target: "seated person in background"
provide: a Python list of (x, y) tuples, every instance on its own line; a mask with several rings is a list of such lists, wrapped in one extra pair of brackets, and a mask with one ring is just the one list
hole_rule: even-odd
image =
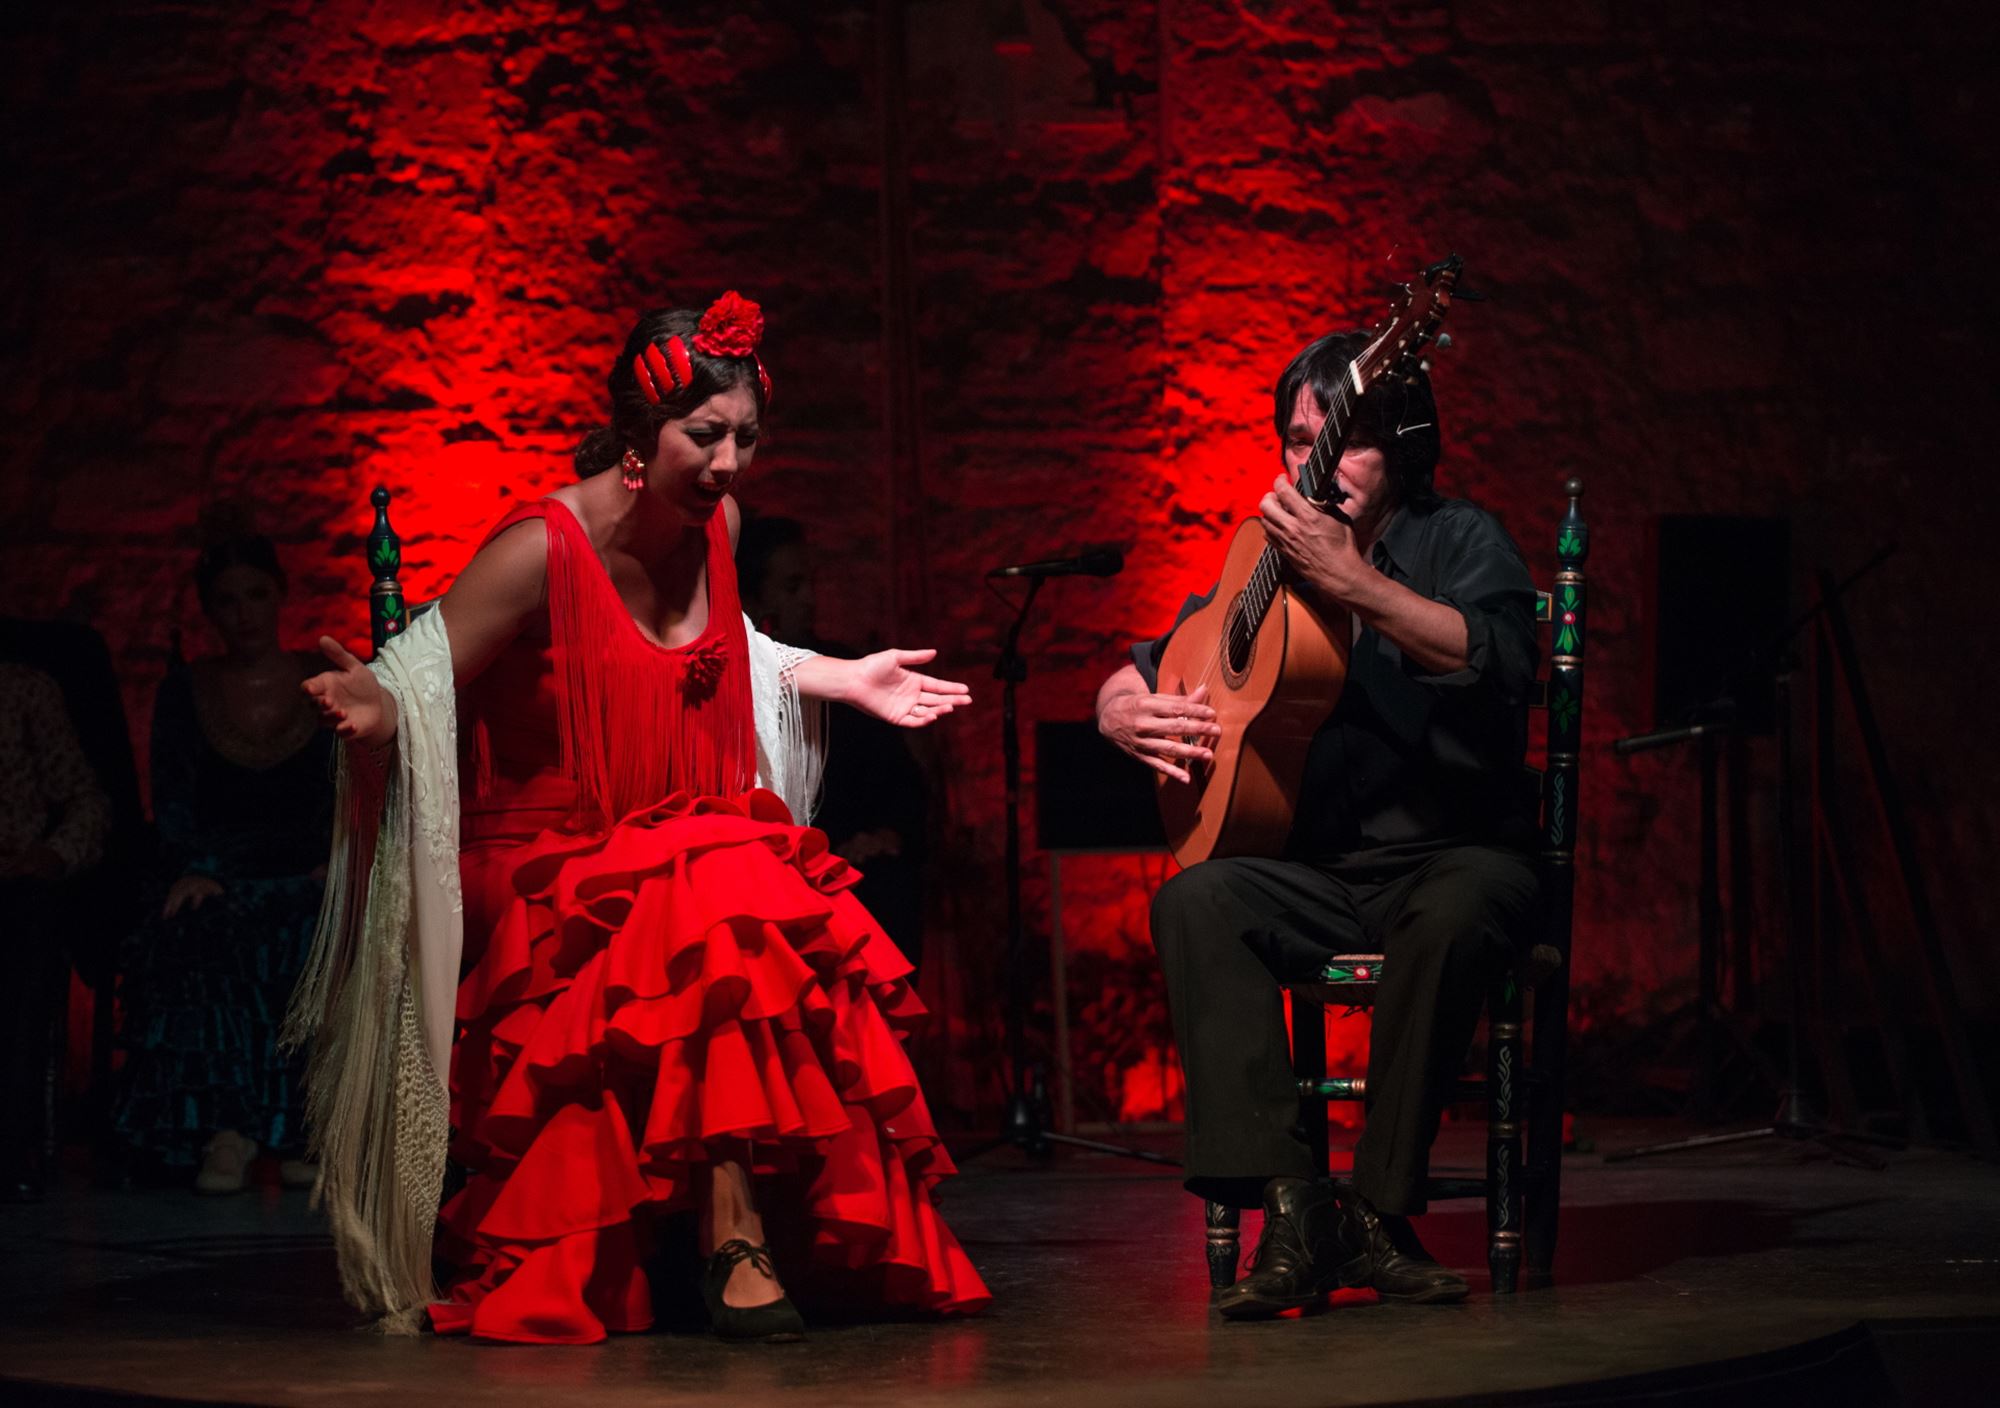
[[(286, 580), (271, 540), (236, 530), (204, 551), (194, 569), (198, 597), (224, 651), (170, 672), (156, 693), (151, 746), (152, 799), (161, 842), (161, 876), (147, 918), (131, 939), (123, 966), (127, 1063), (115, 1124), (119, 1136), (140, 1156), (175, 1172), (199, 1167), (193, 1186), (203, 1193), (239, 1192), (260, 1149), (298, 1155), (305, 1145), (298, 1072), (275, 1046), (318, 916), (331, 828), (333, 748), (300, 684), (318, 670), (317, 656), (286, 650), (278, 633)], [(280, 1172), (288, 1186), (310, 1185), (312, 1166), (287, 1157)]]
[(104, 615), (104, 602), (95, 583), (81, 584), (55, 619), (0, 618), (0, 660), (26, 665), (47, 674), (60, 689), (65, 711), (93, 773), (110, 800), (113, 821), (103, 857), (91, 873), (91, 884), (77, 887), (67, 903), (65, 944), (79, 975), (94, 988), (109, 980), (114, 954), (137, 917), (132, 891), (148, 858), (150, 837), (139, 788), (128, 722), (120, 682), (104, 637), (90, 623)]
[(0, 932), (6, 933), (8, 976), (0, 995), (0, 1201), (36, 1201), (43, 1195), (47, 1172), (42, 1163), (46, 1139), (44, 1094), (53, 1014), (62, 999), (69, 968), (61, 943), (61, 882), (98, 861), (110, 829), (111, 807), (84, 756), (54, 680), (23, 664), (0, 663)]
[[(107, 644), (91, 622), (104, 616), (105, 603), (96, 582), (78, 583), (56, 619), (0, 617), (0, 659), (44, 672), (56, 683), (85, 758), (111, 805), (111, 825), (102, 858), (65, 888), (60, 942), (76, 974), (95, 994), (95, 1013), (87, 1032), (90, 1049), (89, 1133), (100, 1148), (108, 1131), (107, 1101), (112, 1072), (114, 994), (118, 953), (139, 918), (140, 892), (149, 869), (152, 837), (141, 796), (121, 686)], [(76, 1052), (85, 1033), (71, 1028), (69, 1046)]]
[[(834, 851), (862, 871), (854, 893), (914, 966), (921, 968), (927, 804), (924, 776), (913, 755), (907, 732), (852, 710), (834, 710), (829, 720), (830, 735), (820, 806), (813, 823), (826, 833)], [(833, 656), (852, 656), (862, 652), (822, 639), (817, 630), (813, 575), (803, 525), (793, 518), (746, 515), (736, 556), (745, 611), (761, 632)]]

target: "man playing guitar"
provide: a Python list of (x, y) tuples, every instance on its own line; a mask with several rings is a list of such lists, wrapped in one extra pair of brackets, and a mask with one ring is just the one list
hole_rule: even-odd
[[(1339, 1286), (1369, 1285), (1385, 1298), (1435, 1303), (1463, 1299), (1467, 1283), (1424, 1251), (1407, 1218), (1424, 1211), (1429, 1150), (1494, 974), (1509, 960), (1536, 902), (1533, 793), (1524, 783), (1525, 711), (1536, 668), (1534, 590), (1520, 552), (1494, 517), (1468, 501), (1440, 499), (1431, 484), (1442, 443), (1427, 375), (1378, 381), (1358, 402), (1325, 508), (1293, 487), (1336, 396), (1352, 401), (1350, 366), (1371, 340), (1360, 333), (1325, 336), (1298, 353), (1275, 386), (1275, 422), (1286, 470), (1258, 507), (1291, 591), (1353, 631), (1345, 689), (1309, 747), (1295, 821), (1282, 855), (1207, 859), (1173, 876), (1155, 897), (1151, 914), (1186, 1081), (1187, 1189), (1211, 1201), (1266, 1210), (1250, 1273), (1217, 1299), (1224, 1316), (1255, 1319), (1308, 1303)], [(1280, 983), (1312, 980), (1329, 956), (1360, 950), (1385, 954), (1373, 1015), (1365, 1129), (1354, 1151), (1354, 1192), (1337, 1195), (1302, 1137)], [(1185, 694), (1156, 692), (1169, 634), (1132, 647), (1132, 659), (1102, 684), (1096, 704), (1100, 732), (1178, 786), (1188, 786), (1221, 733), (1206, 685)], [(1180, 622), (1207, 603), (1191, 597)]]

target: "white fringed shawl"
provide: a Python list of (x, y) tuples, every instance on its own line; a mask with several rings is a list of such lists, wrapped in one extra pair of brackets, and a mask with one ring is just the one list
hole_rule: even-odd
[[(320, 1177), (317, 1194), (328, 1210), (345, 1296), (392, 1333), (416, 1333), (427, 1304), (437, 1298), (430, 1259), (449, 1136), (448, 1072), (464, 929), (458, 863), (459, 805), (456, 712), (449, 646), (441, 612), (427, 608), (369, 665), (399, 708), (396, 741), (383, 756), (354, 758), (342, 748), (337, 771), (335, 832), (318, 932), (288, 1015), (286, 1043), (309, 1046), (306, 1111)], [(803, 825), (816, 805), (824, 757), (824, 706), (807, 707), (793, 673), (810, 652), (779, 644), (757, 632), (747, 621), (759, 784), (778, 794)]]

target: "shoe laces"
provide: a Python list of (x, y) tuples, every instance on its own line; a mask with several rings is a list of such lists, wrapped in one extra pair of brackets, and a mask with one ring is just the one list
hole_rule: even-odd
[(1275, 1215), (1267, 1208), (1264, 1213), (1262, 1226), (1249, 1263), (1251, 1270), (1266, 1269), (1265, 1261), (1267, 1252), (1275, 1248), (1286, 1260), (1295, 1263), (1305, 1259), (1305, 1250), (1290, 1217)]
[(1359, 1220), (1378, 1256), (1385, 1258), (1400, 1256), (1421, 1262), (1435, 1261), (1422, 1245), (1407, 1217), (1383, 1215), (1365, 1199), (1356, 1194), (1343, 1199), (1344, 1204)]
[(731, 1271), (739, 1263), (746, 1260), (760, 1273), (775, 1282), (777, 1278), (774, 1263), (767, 1245), (749, 1243), (746, 1239), (737, 1238), (726, 1241), (716, 1248), (713, 1259), (719, 1270)]

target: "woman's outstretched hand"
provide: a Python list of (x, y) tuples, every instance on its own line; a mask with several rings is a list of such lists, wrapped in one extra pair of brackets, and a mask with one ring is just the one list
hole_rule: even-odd
[(380, 746), (392, 739), (396, 726), (394, 702), (368, 667), (332, 637), (322, 636), (317, 644), (335, 668), (306, 679), (302, 686), (320, 712), (322, 721), (342, 740)]
[(968, 685), (919, 673), (909, 667), (930, 663), (938, 653), (934, 649), (916, 650), (888, 649), (851, 661), (852, 671), (845, 697), (850, 705), (894, 725), (911, 728), (923, 727), (972, 702)]

